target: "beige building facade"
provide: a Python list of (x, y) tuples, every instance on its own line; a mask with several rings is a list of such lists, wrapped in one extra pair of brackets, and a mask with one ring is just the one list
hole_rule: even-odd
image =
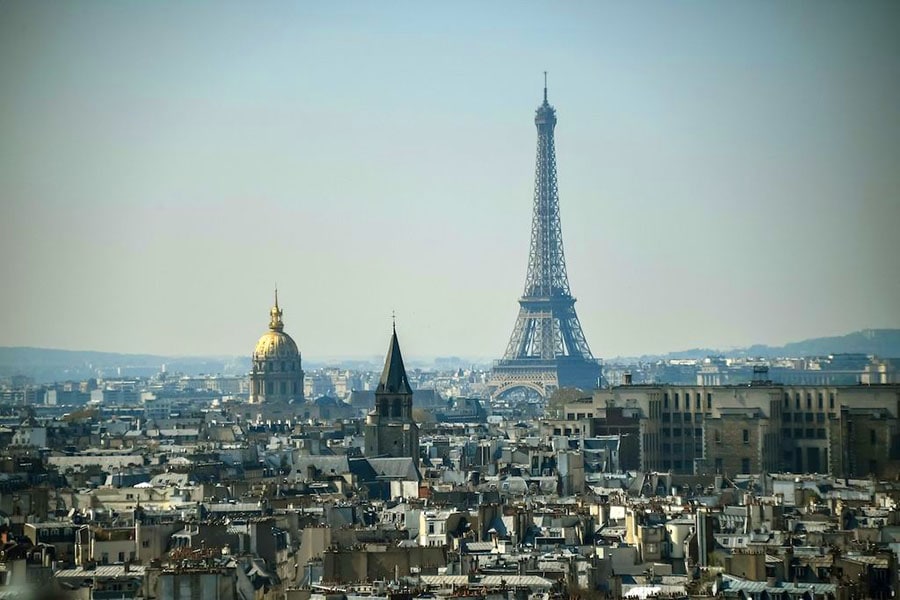
[(790, 386), (767, 383), (735, 386), (627, 385), (596, 391), (592, 398), (566, 404), (563, 416), (569, 421), (604, 420), (609, 409), (624, 409), (638, 416), (640, 424), (640, 464), (643, 471), (667, 471), (686, 474), (783, 472), (816, 472), (841, 477), (892, 476), (900, 465), (900, 385), (814, 386)]

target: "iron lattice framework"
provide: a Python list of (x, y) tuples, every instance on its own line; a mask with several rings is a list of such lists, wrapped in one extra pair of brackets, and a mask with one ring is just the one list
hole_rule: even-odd
[(554, 138), (554, 129), (557, 122), (555, 110), (548, 102), (545, 82), (543, 103), (537, 109), (535, 119), (538, 134), (531, 238), (527, 274), (518, 316), (504, 357), (494, 365), (490, 386), (495, 396), (517, 387), (528, 387), (545, 397), (558, 387), (592, 388), (596, 386), (600, 373), (599, 363), (593, 357), (574, 308), (575, 300), (571, 295), (565, 261), (560, 218)]

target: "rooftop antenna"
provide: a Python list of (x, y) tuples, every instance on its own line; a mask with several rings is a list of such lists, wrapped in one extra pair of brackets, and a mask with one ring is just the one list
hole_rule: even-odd
[(547, 71), (544, 71), (544, 103), (547, 103)]
[(396, 333), (396, 314), (394, 310), (392, 310), (392, 325), (394, 333)]

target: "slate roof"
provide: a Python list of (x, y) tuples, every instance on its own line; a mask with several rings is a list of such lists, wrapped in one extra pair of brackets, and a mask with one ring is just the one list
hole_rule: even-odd
[(72, 569), (64, 569), (56, 572), (54, 577), (58, 579), (81, 579), (97, 577), (98, 578), (142, 578), (144, 575), (145, 567), (141, 565), (130, 564), (126, 573), (124, 565), (117, 564), (115, 565), (98, 565), (94, 568), (90, 569), (85, 569), (80, 567)]
[(404, 365), (396, 332), (394, 328), (383, 370), (376, 393), (405, 394), (412, 394), (412, 389), (408, 380)]
[(474, 587), (478, 586), (491, 587), (498, 587), (504, 584), (508, 586), (516, 587), (520, 586), (545, 589), (551, 589), (555, 583), (542, 577), (531, 575), (487, 575), (479, 578), (475, 581), (470, 581), (467, 575), (423, 575), (419, 578), (426, 586), (465, 586)]
[(188, 474), (180, 473), (162, 473), (151, 478), (150, 482), (152, 486), (185, 486), (189, 484), (190, 478)]
[(807, 591), (811, 592), (816, 595), (835, 594), (837, 589), (836, 584), (816, 583), (802, 583), (780, 582), (773, 586), (764, 581), (753, 581), (741, 579), (724, 573), (722, 579), (722, 590), (743, 591), (747, 594), (760, 594), (764, 591), (768, 592), (773, 598), (786, 591), (789, 595), (800, 595)]
[(411, 481), (418, 481), (420, 477), (414, 461), (411, 457), (392, 457), (390, 458), (374, 458), (368, 459), (371, 466), (380, 477), (385, 477), (395, 479), (403, 479)]
[(467, 542), (463, 542), (465, 551), (472, 553), (485, 553), (483, 552), (491, 553), (494, 548), (493, 542)]
[(371, 482), (381, 479), (397, 479), (407, 481), (420, 481), (421, 477), (412, 458), (408, 457), (399, 457), (397, 458), (370, 458), (350, 459), (349, 464), (350, 472), (357, 476), (362, 482)]
[(309, 467), (315, 468), (317, 473), (323, 476), (340, 475), (351, 471), (347, 456), (345, 455), (338, 456), (330, 455), (313, 455), (311, 456), (302, 456), (295, 459), (293, 466), (293, 471), (294, 479), (306, 480), (308, 477)]

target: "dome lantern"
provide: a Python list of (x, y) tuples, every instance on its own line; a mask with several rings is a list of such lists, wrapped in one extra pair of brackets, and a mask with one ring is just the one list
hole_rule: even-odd
[(270, 311), (270, 322), (269, 326), (270, 330), (279, 332), (283, 330), (284, 327), (282, 318), (283, 312), (279, 307), (278, 302), (278, 297), (277, 286), (275, 289), (275, 301), (274, 305)]

